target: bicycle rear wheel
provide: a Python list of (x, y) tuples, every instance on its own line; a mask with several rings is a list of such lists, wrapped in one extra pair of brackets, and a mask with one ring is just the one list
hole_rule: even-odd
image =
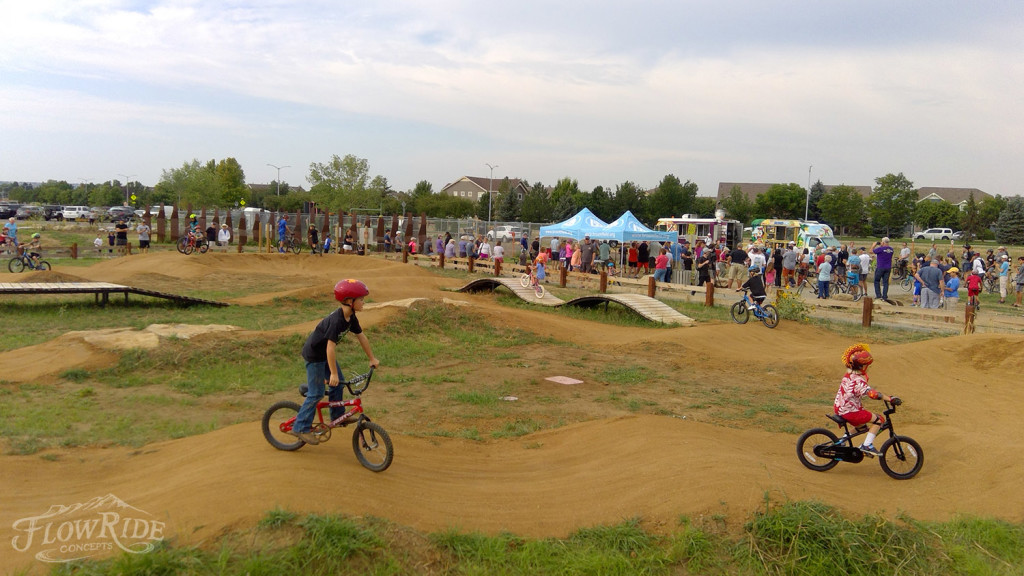
[(923, 452), (919, 444), (911, 438), (903, 436), (895, 436), (884, 443), (881, 449), (882, 454), (879, 460), (881, 467), (886, 474), (895, 479), (911, 479), (919, 472), (923, 465)]
[(849, 287), (849, 293), (852, 297), (854, 301), (858, 301), (863, 297), (863, 292), (859, 285), (855, 285)]
[(761, 319), (764, 325), (769, 328), (775, 328), (779, 322), (779, 317), (778, 312), (773, 305), (768, 304), (763, 307), (764, 314)]
[(293, 254), (298, 254), (301, 252), (302, 247), (299, 243), (292, 242), (289, 248)]
[(392, 442), (387, 432), (379, 425), (368, 420), (363, 420), (356, 427), (353, 433), (353, 449), (358, 461), (366, 468), (375, 472), (385, 471), (391, 464), (393, 460), (393, 449)]
[(209, 242), (204, 240), (198, 243), (197, 246), (199, 253), (204, 254), (208, 251), (209, 247)]
[(730, 309), (730, 314), (735, 323), (741, 324), (745, 324), (749, 319), (750, 314), (747, 306), (745, 300), (740, 300), (732, 305)]
[(806, 467), (815, 471), (825, 471), (829, 470), (837, 465), (838, 461), (833, 459), (817, 456), (814, 452), (815, 447), (821, 445), (830, 445), (836, 443), (838, 438), (835, 434), (828, 430), (823, 428), (814, 428), (803, 433), (798, 440), (796, 447), (798, 457), (801, 463)]
[(20, 257), (16, 257), (9, 260), (8, 268), (11, 273), (19, 273), (23, 271), (25, 266), (23, 261)]
[(538, 282), (534, 287), (537, 298), (543, 298), (545, 295), (546, 291), (543, 285)]
[(300, 407), (298, 403), (291, 401), (282, 401), (273, 405), (264, 413), (261, 424), (263, 433), (267, 441), (277, 449), (285, 451), (294, 451), (304, 446), (305, 442), (292, 434), (291, 430)]

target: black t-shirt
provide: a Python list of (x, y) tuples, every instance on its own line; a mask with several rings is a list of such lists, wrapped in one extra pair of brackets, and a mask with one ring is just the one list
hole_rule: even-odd
[(352, 315), (349, 321), (345, 320), (342, 308), (338, 308), (321, 321), (307, 339), (302, 349), (303, 359), (308, 362), (327, 362), (327, 341), (337, 342), (346, 331), (356, 334), (362, 333), (361, 327), (355, 314)]
[(730, 259), (732, 264), (744, 264), (748, 256), (744, 250), (740, 249), (734, 249), (730, 254)]
[(763, 299), (766, 295), (765, 285), (764, 284), (763, 277), (759, 274), (749, 278), (746, 282), (742, 284), (742, 288), (749, 288), (752, 297)]
[(115, 227), (116, 235), (117, 240), (127, 240), (128, 226), (123, 222), (119, 222)]

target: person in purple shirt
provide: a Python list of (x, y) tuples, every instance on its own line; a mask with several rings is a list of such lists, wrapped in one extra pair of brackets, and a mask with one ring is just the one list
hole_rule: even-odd
[(875, 242), (872, 247), (872, 251), (875, 255), (876, 259), (876, 267), (874, 275), (874, 287), (875, 297), (885, 300), (889, 299), (888, 298), (889, 279), (894, 251), (889, 245), (890, 239), (884, 236), (880, 242)]

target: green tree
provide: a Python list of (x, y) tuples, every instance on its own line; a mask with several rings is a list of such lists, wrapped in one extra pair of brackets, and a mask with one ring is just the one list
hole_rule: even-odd
[(954, 228), (958, 226), (961, 214), (959, 208), (946, 201), (929, 201), (918, 202), (914, 211), (914, 222), (920, 228), (925, 229), (935, 227), (943, 227)]
[(249, 189), (246, 185), (244, 171), (235, 158), (229, 157), (218, 162), (215, 171), (219, 195), (217, 206), (232, 206), (241, 200), (249, 201)]
[(591, 210), (597, 216), (608, 223), (616, 217), (611, 214), (611, 208), (612, 198), (602, 185), (597, 185), (591, 192), (588, 200), (585, 206)]
[(355, 208), (376, 208), (380, 206), (383, 192), (378, 188), (370, 188), (369, 161), (349, 154), (342, 158), (334, 154), (327, 163), (311, 163), (307, 179), (313, 185), (310, 191), (314, 201), (332, 211), (349, 211)]
[(996, 223), (996, 240), (1002, 244), (1024, 244), (1024, 197), (1017, 196), (1008, 199), (1006, 207), (1001, 213)]
[(568, 177), (564, 177), (558, 181), (552, 190), (550, 196), (552, 207), (552, 212), (549, 217), (557, 222), (565, 219), (576, 213), (579, 209), (575, 202), (575, 197), (580, 193), (578, 182)]
[(764, 193), (758, 196), (755, 202), (755, 213), (757, 217), (769, 218), (802, 219), (805, 207), (807, 191), (800, 184), (792, 183), (788, 184), (774, 184)]
[[(719, 207), (716, 197), (699, 197), (695, 198), (690, 212), (700, 218), (709, 218), (714, 217), (715, 210)], [(748, 220), (744, 222), (750, 222)]]
[(669, 174), (664, 177), (657, 187), (650, 195), (647, 202), (648, 214), (637, 217), (645, 216), (647, 220), (655, 220), (664, 217), (678, 216), (691, 211), (693, 200), (697, 197), (698, 185), (688, 180), (684, 185), (676, 176)]
[(730, 191), (727, 197), (723, 198), (721, 202), (722, 209), (724, 210), (729, 218), (737, 220), (745, 224), (750, 224), (753, 218), (755, 211), (755, 205), (738, 185), (734, 185)]
[(831, 225), (838, 233), (842, 234), (852, 230), (859, 230), (865, 216), (865, 206), (864, 199), (854, 187), (843, 184), (835, 186), (830, 190), (823, 194), (818, 201), (818, 206), (820, 218)]
[(891, 236), (895, 232), (901, 234), (907, 225), (912, 221), (918, 198), (918, 193), (913, 184), (901, 173), (894, 175), (890, 173), (884, 176), (876, 178), (876, 185), (868, 200), (868, 210), (873, 226), (884, 230), (886, 236)]
[(437, 205), (433, 201), (434, 193), (432, 185), (428, 180), (421, 180), (415, 186), (409, 195), (406, 210), (414, 214), (426, 213)]
[(516, 193), (511, 188), (511, 183), (508, 177), (505, 177), (499, 187), (498, 207), (495, 218), (500, 221), (515, 221), (519, 220), (521, 211), (521, 202)]
[(979, 226), (978, 235), (982, 230), (990, 228), (995, 224), (998, 219), (1000, 214), (1007, 207), (1007, 199), (999, 195), (986, 197), (979, 203), (979, 219), (978, 226)]
[(822, 218), (821, 212), (818, 204), (826, 191), (826, 186), (819, 180), (812, 185), (809, 192), (809, 196), (806, 200), (807, 204), (806, 208), (809, 220), (821, 220)]
[(630, 181), (626, 181), (616, 186), (615, 194), (612, 199), (612, 215), (605, 221), (611, 221), (616, 219), (629, 210), (635, 215), (646, 213), (646, 206), (645, 197), (642, 192), (636, 184)]
[(541, 182), (537, 182), (532, 185), (524, 196), (521, 209), (520, 216), (523, 221), (530, 222), (547, 222), (551, 221), (551, 206), (546, 187)]
[(157, 190), (163, 195), (172, 197), (176, 199), (175, 203), (181, 206), (191, 205), (197, 207), (218, 205), (220, 198), (215, 172), (216, 162), (211, 160), (205, 164), (196, 159), (189, 162), (185, 162), (180, 168), (163, 170), (160, 181), (156, 185)]

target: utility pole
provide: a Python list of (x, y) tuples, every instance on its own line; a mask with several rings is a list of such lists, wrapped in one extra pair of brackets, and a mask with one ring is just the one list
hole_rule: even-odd
[(804, 220), (807, 221), (809, 212), (809, 197), (811, 186), (811, 171), (814, 165), (810, 165), (808, 169), (808, 184), (806, 196), (805, 207), (805, 215)]

